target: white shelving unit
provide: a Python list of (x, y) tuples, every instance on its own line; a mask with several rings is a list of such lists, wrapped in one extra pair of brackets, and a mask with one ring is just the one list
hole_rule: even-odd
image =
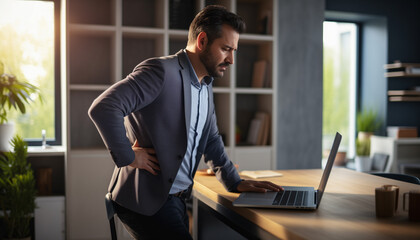
[(420, 164), (420, 138), (404, 138), (396, 139), (391, 137), (373, 136), (371, 138), (371, 156), (375, 153), (384, 153), (389, 155), (389, 158), (386, 170), (386, 172), (391, 172), (398, 173), (400, 164)]
[[(94, 99), (108, 87), (124, 78), (140, 62), (151, 57), (173, 54), (186, 46), (189, 23), (198, 11), (208, 4), (219, 4), (242, 16), (247, 24), (247, 32), (240, 36), (239, 45), (234, 64), (222, 79), (216, 79), (214, 83), (214, 95), (219, 131), (223, 137), (228, 155), (234, 163), (239, 165), (239, 170), (276, 169), (275, 135), (271, 134), (276, 132), (276, 97), (277, 62), (276, 53), (277, 31), (276, 27), (277, 15), (273, 9), (277, 9), (277, 0), (186, 0), (181, 2), (173, 0), (67, 0), (67, 40), (68, 84), (67, 91), (68, 101), (67, 108), (69, 123), (67, 134), (68, 145), (66, 191), (68, 212), (75, 210), (80, 194), (94, 188), (103, 190), (102, 199), (105, 194), (108, 181), (103, 182), (100, 186), (86, 184), (79, 186), (80, 181), (72, 178), (86, 179), (93, 178), (109, 179), (112, 171), (112, 163), (109, 157), (105, 157), (108, 153), (96, 129), (87, 114), (88, 109)], [(77, 216), (67, 218), (68, 239), (108, 237), (108, 226), (102, 221), (94, 222), (90, 221), (87, 229), (77, 229), (76, 226), (83, 226), (83, 219), (79, 210)], [(252, 146), (245, 144), (249, 126), (254, 115), (257, 111), (264, 111), (270, 115), (270, 124), (268, 144), (263, 146)], [(270, 84), (263, 88), (251, 88), (253, 65), (258, 60), (265, 60), (267, 64), (267, 77)], [(80, 171), (81, 168), (99, 166), (107, 166), (93, 171)], [(92, 233), (92, 223), (95, 228), (104, 228), (101, 234)], [(96, 205), (99, 203), (88, 199), (85, 205)], [(97, 216), (105, 216), (105, 211)], [(81, 176), (84, 172), (89, 175)]]

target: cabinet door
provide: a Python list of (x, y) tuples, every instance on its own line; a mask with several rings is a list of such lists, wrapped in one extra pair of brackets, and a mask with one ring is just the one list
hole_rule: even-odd
[(107, 239), (110, 235), (109, 223), (106, 215), (106, 211), (104, 203), (104, 199), (112, 174), (114, 168), (114, 164), (108, 151), (99, 151), (88, 150), (84, 151), (70, 151), (67, 163), (66, 200), (67, 212), (66, 216), (67, 224), (67, 239)]
[(64, 196), (56, 196), (54, 197), (37, 197), (35, 201), (37, 206), (35, 210), (35, 238), (45, 240), (56, 240), (65, 239), (65, 200)]

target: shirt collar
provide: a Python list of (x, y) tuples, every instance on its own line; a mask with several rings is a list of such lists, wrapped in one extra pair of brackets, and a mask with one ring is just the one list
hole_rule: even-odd
[[(186, 49), (183, 49), (184, 54), (185, 54), (188, 61), (188, 67), (191, 79), (191, 84), (196, 87), (199, 88), (201, 87), (198, 78), (187, 54)], [(210, 76), (206, 76), (203, 78), (203, 82), (207, 85), (210, 85), (214, 79), (214, 78)]]

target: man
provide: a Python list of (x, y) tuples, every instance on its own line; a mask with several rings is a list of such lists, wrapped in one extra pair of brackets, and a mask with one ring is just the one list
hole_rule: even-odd
[(237, 49), (239, 34), (246, 28), (243, 19), (219, 6), (208, 6), (198, 13), (190, 26), (187, 47), (174, 55), (160, 58), (149, 59), (141, 63), (123, 80), (113, 85), (96, 99), (89, 110), (89, 115), (97, 127), (116, 165), (109, 190), (112, 194), (117, 214), (127, 229), (134, 238), (149, 239), (155, 238), (182, 239), (191, 239), (188, 230), (188, 216), (186, 212), (185, 199), (190, 194), (193, 183), (193, 178), (198, 164), (203, 154), (207, 164), (212, 168), (217, 177), (228, 190), (236, 192), (247, 191), (263, 192), (268, 191), (281, 191), (281, 187), (269, 182), (241, 180), (236, 169), (226, 155), (223, 143), (217, 129), (212, 90), (213, 77), (222, 77), (227, 69), (234, 61), (234, 53)]

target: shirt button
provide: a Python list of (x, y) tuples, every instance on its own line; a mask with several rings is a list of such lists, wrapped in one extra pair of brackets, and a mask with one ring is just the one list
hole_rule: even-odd
[(182, 160), (183, 158), (184, 157), (180, 154), (179, 156), (178, 154), (178, 160)]
[(173, 181), (173, 178), (169, 178), (169, 182), (172, 183), (173, 183), (174, 179)]

